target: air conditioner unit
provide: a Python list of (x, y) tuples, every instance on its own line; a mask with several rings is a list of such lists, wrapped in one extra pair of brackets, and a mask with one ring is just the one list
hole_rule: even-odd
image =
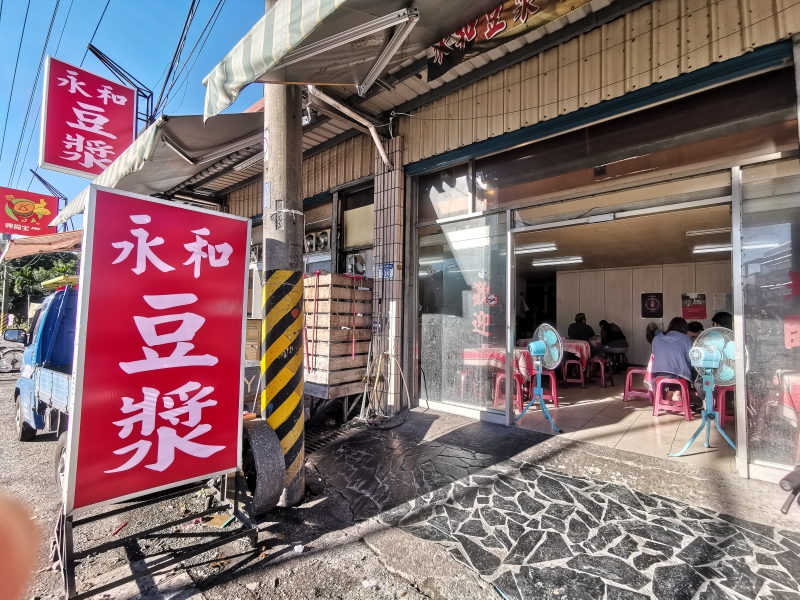
[(346, 273), (352, 275), (359, 275), (363, 276), (366, 275), (366, 260), (364, 255), (360, 253), (355, 253), (346, 255), (345, 263)]
[(316, 251), (330, 251), (330, 240), (331, 232), (330, 228), (316, 233), (315, 246)]
[(305, 253), (311, 253), (315, 252), (316, 246), (316, 237), (314, 233), (310, 233), (305, 235)]

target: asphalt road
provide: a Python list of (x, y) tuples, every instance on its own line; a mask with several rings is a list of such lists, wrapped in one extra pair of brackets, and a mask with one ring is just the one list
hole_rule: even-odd
[[(98, 597), (118, 600), (136, 598), (181, 600), (188, 598), (244, 600), (250, 598), (276, 599), (401, 598), (417, 599), (431, 597), (387, 569), (354, 528), (351, 507), (342, 497), (324, 495), (318, 479), (309, 471), (309, 493), (305, 504), (295, 509), (277, 510), (260, 524), (259, 547), (254, 551), (246, 541), (237, 541), (187, 561), (164, 576), (143, 579)], [(142, 534), (147, 530), (204, 508), (204, 498), (188, 495), (77, 528), (75, 532), (76, 550), (116, 540), (121, 544), (110, 551), (87, 556), (78, 562), (77, 575), (79, 592), (92, 589), (115, 577), (128, 574), (132, 565), (137, 566), (156, 557), (171, 556), (176, 549), (212, 539), (217, 531), (202, 524), (183, 523), (168, 527), (157, 535)], [(39, 434), (32, 442), (19, 442), (14, 439), (13, 408), (13, 383), (16, 376), (0, 375), (0, 490), (21, 500), (39, 525), (42, 538), (37, 570), (25, 598), (42, 600), (63, 597), (60, 574), (51, 570), (50, 551), (53, 531), (60, 506), (54, 481), (55, 435)], [(128, 523), (116, 537), (110, 535), (124, 522)]]

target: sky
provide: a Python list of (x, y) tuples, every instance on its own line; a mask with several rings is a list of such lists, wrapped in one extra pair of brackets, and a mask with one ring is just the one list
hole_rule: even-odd
[[(4, 125), (6, 130), (0, 158), (0, 186), (43, 192), (47, 190), (29, 172), (38, 165), (40, 117), (34, 121), (42, 100), (42, 80), (44, 71), (36, 78), (47, 34), (56, 4), (58, 8), (46, 53), (69, 63), (78, 65), (101, 76), (114, 79), (113, 75), (89, 52), (83, 60), (86, 49), (107, 2), (108, 6), (92, 43), (152, 90), (157, 98), (192, 0), (0, 0), (0, 140)], [(225, 0), (222, 10), (198, 58), (181, 88), (176, 88), (165, 111), (167, 115), (202, 114), (205, 91), (202, 80), (264, 14), (264, 0)], [(89, 179), (39, 168), (40, 175), (71, 200), (90, 183)], [(200, 0), (183, 52), (184, 58), (194, 44), (219, 0)], [(247, 88), (226, 112), (241, 112), (261, 97), (261, 86), (254, 85)], [(21, 150), (17, 152), (26, 113), (34, 86), (36, 87)], [(14, 69), (19, 50), (15, 80)]]

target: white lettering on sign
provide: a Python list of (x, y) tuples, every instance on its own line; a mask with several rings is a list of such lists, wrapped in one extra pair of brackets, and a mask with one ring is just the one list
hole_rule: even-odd
[[(136, 256), (136, 266), (131, 269), (137, 276), (145, 272), (147, 261), (151, 262), (156, 268), (163, 272), (173, 271), (175, 268), (165, 263), (155, 255), (151, 248), (157, 246), (164, 244), (164, 239), (157, 236), (148, 242), (149, 233), (143, 227), (130, 230), (132, 235), (137, 239), (136, 244), (129, 241), (112, 242), (113, 247), (121, 250), (119, 256), (114, 260), (112, 264), (118, 264), (124, 261), (130, 255), (135, 245), (137, 249)], [(129, 219), (136, 224), (145, 224), (150, 223), (151, 219), (149, 215), (131, 215)]]
[(113, 139), (117, 139), (115, 135), (109, 132), (103, 131), (103, 126), (110, 120), (102, 114), (106, 111), (101, 107), (80, 102), (76, 102), (80, 108), (72, 108), (77, 120), (77, 123), (67, 121), (67, 125), (74, 128), (90, 132)]
[(195, 241), (190, 243), (184, 244), (184, 247), (192, 253), (189, 259), (183, 264), (186, 265), (194, 264), (194, 278), (200, 278), (201, 265), (202, 259), (207, 258), (211, 267), (223, 267), (228, 265), (233, 249), (230, 244), (226, 243), (215, 245), (211, 244), (201, 236), (210, 236), (210, 231), (206, 228), (191, 231), (196, 235)]

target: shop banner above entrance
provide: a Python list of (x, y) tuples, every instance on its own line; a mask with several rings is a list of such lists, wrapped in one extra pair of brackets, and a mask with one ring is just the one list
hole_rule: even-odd
[(250, 223), (245, 219), (91, 185), (81, 267), (76, 350), (73, 368), (74, 397), (71, 402), (65, 497), (67, 515), (233, 471), (240, 465), (246, 305), (249, 261)]
[(136, 92), (129, 88), (49, 56), (46, 65), (41, 131), (39, 167), (89, 178), (94, 178), (101, 173), (124, 151), (132, 144), (135, 138), (136, 104)]
[(3, 207), (0, 213), (0, 232), (26, 236), (47, 235), (56, 232), (48, 226), (55, 217), (58, 211), (58, 198), (51, 196), (10, 188), (0, 187), (0, 201)]

